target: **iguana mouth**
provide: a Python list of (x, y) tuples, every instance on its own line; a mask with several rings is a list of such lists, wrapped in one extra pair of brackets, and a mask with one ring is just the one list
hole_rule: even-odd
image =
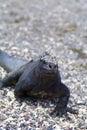
[(48, 70), (42, 70), (40, 73), (40, 75), (48, 77), (55, 77), (55, 76), (57, 72), (57, 71), (52, 70), (54, 71), (51, 70), (47, 71)]

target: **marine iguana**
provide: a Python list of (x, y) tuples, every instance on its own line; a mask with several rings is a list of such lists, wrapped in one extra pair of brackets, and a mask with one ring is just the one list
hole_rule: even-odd
[[(2, 81), (1, 89), (2, 88), (8, 86), (15, 85), (15, 89), (14, 93), (16, 97), (30, 96), (44, 99), (48, 98), (52, 98), (57, 97), (59, 98), (59, 100), (54, 110), (51, 114), (57, 113), (56, 114), (56, 115), (60, 115), (64, 114), (68, 110), (67, 107), (68, 102), (70, 95), (70, 91), (68, 87), (61, 82), (61, 80), (60, 73), (58, 68), (58, 64), (56, 60), (56, 58), (52, 57), (50, 54), (46, 53), (38, 58), (34, 59), (29, 62), (25, 60), (20, 59), (12, 57), (9, 57), (9, 55), (2, 51), (1, 50), (0, 57), (0, 64), (6, 71), (10, 72)], [(73, 113), (72, 110), (71, 113)], [(16, 68), (15, 70), (13, 69)]]

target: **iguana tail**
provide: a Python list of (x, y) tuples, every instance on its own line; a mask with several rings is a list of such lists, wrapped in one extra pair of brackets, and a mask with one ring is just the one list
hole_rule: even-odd
[(1, 50), (0, 51), (0, 66), (4, 68), (7, 72), (10, 72), (17, 69), (23, 65), (27, 63), (28, 63), (28, 61), (23, 59), (16, 58), (12, 56), (10, 56), (5, 52)]
[(3, 83), (1, 77), (0, 80), (0, 89), (2, 89)]

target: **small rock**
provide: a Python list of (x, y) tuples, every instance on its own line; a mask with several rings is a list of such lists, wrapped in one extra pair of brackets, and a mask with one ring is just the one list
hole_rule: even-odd
[(53, 125), (51, 125), (47, 127), (47, 130), (54, 130), (52, 126)]
[(62, 126), (56, 125), (55, 125), (53, 130), (64, 130), (60, 127)]

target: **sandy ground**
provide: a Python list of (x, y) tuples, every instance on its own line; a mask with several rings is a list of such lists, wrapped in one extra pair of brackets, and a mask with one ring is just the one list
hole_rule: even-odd
[[(0, 49), (5, 51), (12, 55), (21, 57), (29, 60), (33, 57), (38, 55), (46, 50), (48, 50), (55, 54), (58, 60), (59, 67), (61, 74), (62, 80), (70, 89), (71, 93), (71, 97), (69, 102), (69, 106), (78, 110), (78, 115), (75, 115), (68, 113), (69, 118), (64, 117), (60, 118), (59, 117), (53, 118), (49, 114), (53, 109), (55, 105), (50, 100), (44, 101), (39, 100), (35, 104), (33, 101), (27, 100), (23, 102), (16, 100), (14, 96), (13, 89), (9, 88), (5, 88), (2, 90), (0, 90), (0, 130), (86, 130), (87, 128), (87, 0), (56, 0), (31, 0), (33, 1), (25, 0), (19, 0), (21, 1), (15, 0), (0, 0)], [(0, 67), (0, 78), (4, 77), (7, 73)]]

